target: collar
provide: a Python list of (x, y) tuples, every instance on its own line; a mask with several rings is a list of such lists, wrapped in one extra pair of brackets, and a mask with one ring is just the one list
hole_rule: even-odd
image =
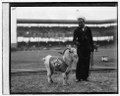
[(86, 27), (85, 25), (82, 29), (82, 31), (85, 31)]
[(86, 30), (86, 26), (82, 27), (84, 28), (78, 27), (82, 29), (82, 31), (85, 31)]

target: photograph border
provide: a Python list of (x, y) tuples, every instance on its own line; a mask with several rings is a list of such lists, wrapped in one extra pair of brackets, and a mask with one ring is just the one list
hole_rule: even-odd
[[(117, 91), (118, 92), (26, 92), (28, 93), (20, 92), (11, 92), (11, 7), (49, 7), (47, 6), (52, 7), (72, 7), (83, 6), (87, 7), (87, 6), (91, 7), (90, 6), (94, 7), (92, 6), (106, 7), (113, 6), (117, 6), (117, 25), (118, 23), (118, 2), (4, 2), (2, 3), (7, 3), (11, 4), (9, 6), (9, 90), (10, 94), (118, 94), (119, 86), (120, 85), (118, 85), (117, 85)], [(117, 84), (118, 84), (120, 83), (118, 81), (118, 74), (119, 76), (118, 71), (118, 25), (117, 28)], [(2, 42), (4, 42), (3, 40)]]

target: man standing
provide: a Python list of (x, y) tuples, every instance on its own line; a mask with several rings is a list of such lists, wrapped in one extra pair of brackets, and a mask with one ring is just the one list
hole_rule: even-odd
[(74, 44), (77, 46), (77, 53), (79, 57), (79, 58), (76, 68), (76, 82), (78, 82), (82, 80), (87, 80), (89, 75), (89, 71), (90, 59), (91, 52), (93, 52), (93, 42), (92, 35), (91, 31), (89, 27), (85, 26), (85, 18), (81, 17), (83, 18), (78, 18), (79, 27), (76, 28), (74, 32), (73, 39)]

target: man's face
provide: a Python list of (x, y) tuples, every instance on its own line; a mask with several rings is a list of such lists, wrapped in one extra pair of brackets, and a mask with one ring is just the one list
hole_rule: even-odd
[(85, 24), (85, 21), (83, 19), (79, 19), (78, 23), (79, 21), (79, 27), (82, 27), (83, 28)]

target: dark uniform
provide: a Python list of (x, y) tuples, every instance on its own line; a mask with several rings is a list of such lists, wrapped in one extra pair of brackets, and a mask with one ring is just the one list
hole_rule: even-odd
[(89, 75), (89, 71), (90, 59), (90, 54), (93, 50), (93, 44), (92, 35), (91, 31), (89, 27), (85, 26), (84, 28), (77, 27), (75, 31), (74, 32), (73, 41), (75, 45), (76, 43), (77, 47), (77, 53), (79, 57), (79, 58), (76, 68), (76, 79), (78, 80), (82, 80), (80, 79), (84, 80), (88, 80), (87, 79)]

